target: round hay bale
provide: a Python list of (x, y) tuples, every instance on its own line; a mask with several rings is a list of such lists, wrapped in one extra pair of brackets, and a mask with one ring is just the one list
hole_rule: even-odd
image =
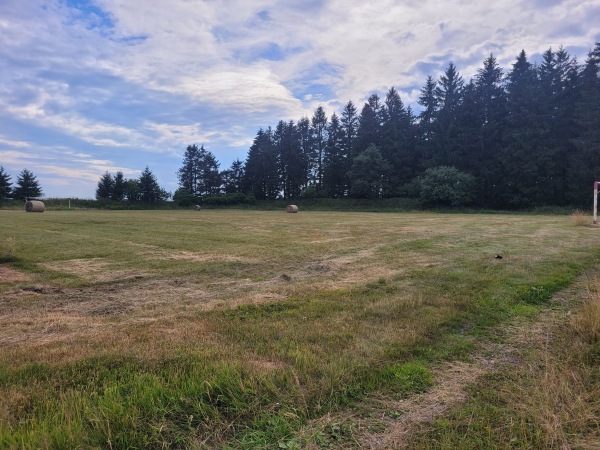
[(286, 211), (287, 209), (287, 213), (297, 213), (298, 211), (298, 206), (296, 205), (288, 205)]
[(199, 205), (194, 205), (193, 210), (195, 211), (199, 211), (201, 210), (201, 206)]
[(45, 204), (43, 202), (35, 200), (31, 200), (26, 202), (25, 207), (26, 212), (44, 212), (45, 208)]

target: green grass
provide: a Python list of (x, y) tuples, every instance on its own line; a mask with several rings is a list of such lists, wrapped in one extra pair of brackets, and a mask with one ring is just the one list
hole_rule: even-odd
[(389, 214), (318, 212), (291, 214), (263, 211), (50, 211), (36, 215), (15, 211), (0, 211), (0, 235), (14, 241), (11, 257), (0, 266), (23, 276), (0, 284), (0, 427), (0, 448), (160, 448), (164, 447), (297, 448), (297, 431), (307, 422), (383, 388), (404, 395), (425, 390), (432, 383), (428, 365), (439, 360), (468, 357), (474, 339), (516, 316), (532, 316), (542, 309), (552, 294), (565, 286), (600, 256), (596, 229), (572, 226), (568, 217), (503, 215), (445, 215), (429, 213)]

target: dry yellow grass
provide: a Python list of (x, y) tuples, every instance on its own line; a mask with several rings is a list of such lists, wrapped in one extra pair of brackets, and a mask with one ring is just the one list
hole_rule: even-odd
[[(424, 291), (420, 281), (412, 281), (415, 271), (426, 279), (473, 264), (483, 273), (516, 274), (520, 277), (534, 272), (539, 260), (557, 257), (572, 246), (582, 246), (593, 236), (580, 236), (557, 226), (561, 220), (552, 218), (508, 216), (468, 216), (424, 214), (384, 214), (310, 213), (282, 216), (274, 213), (205, 211), (201, 219), (192, 214), (97, 212), (47, 214), (36, 233), (41, 237), (24, 249), (24, 258), (45, 271), (33, 276), (33, 284), (3, 291), (3, 306), (0, 362), (17, 352), (33, 355), (40, 361), (57, 361), (56, 352), (66, 356), (65, 341), (71, 346), (72, 359), (86, 357), (103, 348), (136, 355), (150, 354), (151, 344), (130, 335), (149, 333), (170, 327), (169, 340), (173, 346), (182, 345), (189, 336), (188, 330), (202, 325), (199, 312), (280, 301), (286, 298), (352, 289), (380, 280), (398, 288), (394, 295), (367, 306), (365, 312), (384, 317), (400, 305), (418, 302), (452, 308), (455, 301), (440, 297), (423, 302)], [(70, 287), (65, 281), (84, 282), (82, 287)], [(505, 254), (501, 264), (492, 258), (495, 253)], [(30, 234), (32, 224), (26, 222), (20, 228)], [(192, 341), (201, 342), (207, 338), (200, 332)], [(73, 277), (65, 279), (56, 277), (63, 274)]]
[(575, 209), (571, 215), (571, 221), (574, 226), (583, 226), (588, 225), (591, 223), (591, 219), (589, 215), (585, 212), (579, 209)]

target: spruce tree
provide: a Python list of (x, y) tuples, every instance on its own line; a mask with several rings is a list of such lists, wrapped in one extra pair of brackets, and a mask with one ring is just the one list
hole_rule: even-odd
[(518, 56), (507, 78), (507, 129), (504, 135), (503, 151), (500, 162), (503, 169), (502, 182), (497, 188), (499, 204), (492, 206), (499, 207), (528, 207), (537, 204), (541, 199), (538, 194), (539, 172), (546, 158), (542, 142), (545, 127), (541, 119), (543, 111), (542, 100), (543, 94), (536, 71), (523, 49)]
[(259, 129), (252, 145), (249, 150), (245, 164), (244, 185), (245, 192), (250, 193), (258, 199), (276, 199), (281, 189), (279, 170), (279, 158), (273, 142), (272, 130), (269, 126), (266, 130)]
[(383, 120), (382, 115), (382, 107), (379, 96), (373, 93), (363, 107), (358, 121), (358, 125), (356, 143), (352, 157), (356, 156), (367, 149), (370, 145), (374, 145), (379, 148), (381, 141), (381, 129)]
[(439, 105), (435, 93), (437, 86), (437, 82), (429, 75), (419, 97), (418, 104), (423, 108), (418, 117), (418, 134), (419, 140), (417, 144), (418, 153), (423, 167), (431, 167), (435, 148), (434, 139), (436, 131), (436, 118)]
[(111, 174), (107, 171), (100, 179), (97, 186), (96, 193), (96, 200), (110, 200), (113, 196), (115, 182)]
[(348, 194), (350, 184), (348, 176), (351, 166), (353, 155), (356, 154), (357, 139), (358, 121), (358, 112), (352, 101), (349, 101), (344, 107), (341, 114), (340, 121), (341, 129), (340, 156), (344, 163), (341, 175), (343, 179), (344, 189), (343, 187), (344, 196)]
[(382, 110), (381, 151), (382, 157), (391, 165), (391, 170), (386, 180), (384, 192), (385, 197), (397, 196), (401, 186), (409, 182), (415, 174), (416, 158), (413, 139), (414, 133), (412, 116), (404, 105), (396, 89), (392, 87), (388, 92)]
[(11, 198), (12, 188), (11, 189), (12, 184), (10, 181), (11, 178), (1, 165), (0, 168), (0, 200), (4, 200), (8, 198)]
[(26, 169), (25, 169), (17, 176), (17, 183), (13, 193), (13, 197), (17, 199), (26, 199), (31, 198), (38, 197), (42, 195), (42, 191), (39, 183), (33, 173)]
[(313, 154), (312, 175), (312, 180), (316, 187), (317, 192), (322, 191), (323, 177), (323, 157), (327, 141), (327, 127), (328, 119), (322, 106), (319, 106), (315, 111), (311, 120), (311, 129), (313, 149), (311, 153)]
[(159, 185), (155, 176), (150, 170), (148, 166), (147, 166), (141, 174), (138, 180), (139, 196), (139, 200), (144, 203), (157, 203), (164, 198), (163, 192)]
[(225, 193), (239, 193), (243, 192), (243, 181), (245, 168), (243, 162), (237, 159), (233, 161), (229, 169), (221, 172), (221, 178), (223, 182)]
[(327, 130), (327, 142), (324, 159), (323, 180), (323, 190), (329, 197), (338, 198), (344, 197), (347, 183), (346, 180), (347, 155), (344, 151), (343, 142), (343, 132), (341, 123), (336, 113), (333, 113), (330, 119)]
[(199, 149), (197, 145), (193, 144), (187, 146), (184, 156), (183, 165), (178, 171), (179, 187), (186, 190), (192, 195), (198, 197), (205, 195), (212, 195), (220, 193), (221, 189), (222, 181), (220, 177), (219, 164), (215, 156), (211, 152), (206, 150), (203, 145)]
[(201, 182), (200, 178), (201, 174), (201, 149), (195, 144), (191, 145), (188, 145), (185, 151), (182, 167), (178, 170), (179, 187), (187, 190), (191, 194), (195, 196), (201, 196)]
[(436, 166), (456, 164), (456, 153), (459, 152), (458, 143), (457, 115), (462, 99), (464, 81), (454, 64), (450, 62), (449, 66), (439, 80), (434, 92), (439, 109), (436, 115), (436, 133), (434, 141), (433, 156), (433, 165)]
[(113, 179), (114, 182), (111, 197), (111, 199), (115, 201), (122, 201), (125, 196), (126, 185), (126, 181), (122, 172), (121, 171), (117, 171)]

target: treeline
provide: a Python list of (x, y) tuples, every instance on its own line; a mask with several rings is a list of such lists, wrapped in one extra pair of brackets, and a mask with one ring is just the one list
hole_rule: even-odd
[[(274, 129), (259, 130), (245, 162), (241, 188), (257, 198), (295, 198), (301, 196), (376, 198), (403, 196), (420, 196), (432, 203), (469, 203), (492, 208), (519, 208), (544, 205), (575, 205), (588, 202), (593, 181), (600, 176), (600, 43), (595, 46), (582, 67), (563, 49), (546, 51), (539, 66), (531, 64), (523, 50), (506, 74), (492, 55), (486, 59), (474, 79), (466, 82), (452, 62), (438, 81), (429, 76), (424, 85), (418, 102), (423, 109), (417, 116), (405, 105), (395, 89), (390, 89), (383, 101), (374, 93), (359, 112), (352, 102), (348, 102), (339, 116), (335, 113), (328, 119), (320, 106), (311, 118), (278, 123)], [(465, 187), (461, 192), (448, 192), (461, 184)], [(432, 192), (431, 182), (438, 183), (438, 192)]]
[(100, 201), (105, 201), (119, 202), (126, 201), (132, 203), (140, 203), (153, 204), (168, 200), (171, 196), (171, 194), (159, 186), (156, 177), (147, 166), (138, 178), (126, 179), (120, 170), (113, 175), (107, 172), (100, 178), (96, 191), (96, 199)]
[(12, 178), (1, 165), (0, 168), (0, 201), (10, 199), (14, 199), (25, 200), (29, 198), (34, 198), (42, 195), (42, 189), (39, 182), (36, 177), (31, 171), (24, 169), (18, 174), (15, 185), (13, 186)]
[(547, 50), (539, 64), (530, 63), (524, 50), (520, 53), (508, 71), (500, 68), (493, 54), (486, 59), (474, 78), (466, 82), (452, 62), (438, 80), (428, 76), (417, 100), (422, 110), (417, 114), (404, 104), (397, 91), (392, 87), (383, 99), (373, 93), (360, 110), (350, 100), (340, 112), (328, 117), (321, 106), (310, 117), (285, 121), (258, 131), (244, 161), (237, 160), (226, 170), (221, 171), (214, 155), (202, 146), (188, 145), (178, 174), (179, 188), (172, 198), (177, 204), (186, 205), (206, 201), (231, 203), (261, 200), (312, 198), (417, 198), (426, 205), (469, 205), (500, 209), (524, 208), (549, 205), (564, 206), (588, 205), (592, 183), (600, 177), (600, 42), (581, 65), (562, 47), (557, 51)]

